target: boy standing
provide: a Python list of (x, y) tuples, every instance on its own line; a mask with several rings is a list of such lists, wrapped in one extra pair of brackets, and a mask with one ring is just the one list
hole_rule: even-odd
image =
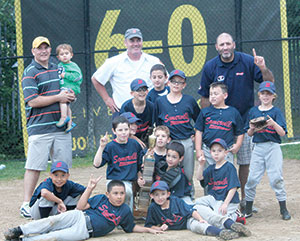
[(31, 207), (30, 209), (31, 217), (34, 219), (38, 219), (43, 218), (70, 210), (74, 210), (81, 195), (84, 191), (85, 187), (77, 183), (68, 180), (69, 176), (69, 170), (68, 165), (62, 161), (52, 162), (50, 177), (43, 181), (36, 189), (31, 199), (29, 206)]
[(132, 99), (128, 100), (123, 104), (121, 108), (120, 113), (129, 112), (131, 112), (136, 115), (136, 117), (140, 119), (140, 120), (139, 124), (137, 128), (136, 135), (140, 140), (147, 144), (148, 142), (147, 134), (149, 130), (150, 127), (152, 127), (152, 120), (153, 106), (152, 102), (151, 102), (147, 100), (146, 99), (148, 92), (148, 87), (146, 83), (143, 79), (134, 79), (131, 83), (130, 88), (131, 86), (131, 94), (133, 97)]
[(182, 93), (183, 90), (186, 86), (186, 77), (183, 71), (177, 69), (171, 72), (169, 77), (170, 93), (157, 99), (154, 106), (153, 119), (156, 126), (161, 125), (166, 125), (169, 129), (172, 140), (176, 140), (184, 145), (185, 153), (185, 157), (183, 163), (184, 172), (190, 182), (192, 183), (192, 181), (194, 170), (194, 147), (193, 138), (195, 133), (192, 122), (193, 120), (195, 122), (199, 114), (200, 109), (197, 103), (193, 97)]
[[(245, 128), (249, 136), (253, 136), (254, 148), (252, 152), (250, 166), (250, 170), (247, 182), (245, 187), (246, 201), (245, 217), (252, 217), (252, 207), (256, 192), (256, 186), (258, 185), (266, 170), (269, 178), (270, 184), (275, 193), (280, 206), (280, 212), (283, 220), (289, 220), (291, 217), (286, 207), (286, 192), (284, 186), (284, 181), (282, 175), (282, 166), (283, 158), (280, 146), (281, 141), (280, 137), (286, 135), (286, 123), (283, 115), (279, 108), (273, 106), (273, 102), (276, 97), (276, 91), (274, 83), (266, 80), (259, 85), (258, 96), (261, 102), (261, 104), (252, 108), (251, 109), (248, 116), (248, 120)], [(250, 123), (250, 120), (261, 116), (268, 117), (267, 126), (261, 130), (257, 130), (254, 125)]]
[(126, 202), (132, 210), (133, 208), (133, 198), (132, 183), (137, 180), (143, 181), (141, 171), (142, 159), (143, 155), (143, 151), (140, 145), (136, 140), (129, 138), (129, 123), (127, 119), (122, 116), (118, 116), (113, 119), (112, 124), (112, 130), (116, 137), (116, 138), (108, 144), (108, 139), (107, 134), (100, 139), (100, 145), (96, 154), (94, 158), (93, 165), (97, 168), (103, 167), (106, 163), (108, 164), (106, 178), (109, 180), (119, 180), (123, 181), (126, 187)]
[(238, 208), (239, 204), (239, 197), (236, 189), (240, 187), (239, 180), (237, 176), (237, 172), (235, 168), (232, 163), (226, 161), (225, 157), (227, 153), (227, 145), (225, 141), (221, 138), (217, 138), (211, 142), (210, 147), (211, 156), (215, 160), (216, 164), (210, 165), (204, 171), (205, 162), (205, 158), (199, 158), (199, 167), (196, 175), (200, 183), (203, 188), (208, 186), (208, 195), (197, 199), (195, 204), (207, 206), (211, 208), (217, 214), (229, 217), (233, 220), (237, 220), (237, 216), (236, 212)]
[(157, 98), (161, 96), (167, 95), (170, 91), (170, 87), (166, 85), (168, 75), (165, 66), (161, 64), (157, 64), (153, 66), (150, 71), (150, 78), (153, 84), (153, 87), (149, 92), (147, 96), (147, 100), (151, 101), (154, 104)]
[[(208, 107), (202, 109), (197, 119), (195, 126), (196, 130), (195, 139), (195, 146), (197, 159), (204, 155), (207, 165), (211, 165), (216, 163), (210, 154), (209, 146), (212, 141), (220, 136), (231, 148), (227, 151), (226, 160), (233, 163), (234, 159), (234, 155), (232, 155), (237, 153), (242, 143), (244, 134), (243, 123), (242, 119), (238, 111), (233, 107), (225, 105), (225, 101), (228, 96), (228, 91), (227, 87), (224, 83), (220, 82), (213, 82), (210, 86), (209, 96), (209, 100), (212, 106)], [(237, 137), (235, 143), (235, 135)]]
[[(68, 211), (59, 215), (52, 216), (45, 219), (34, 221), (8, 230), (4, 235), (7, 240), (20, 240), (19, 236), (23, 235), (25, 236), (21, 239), (26, 241), (31, 240), (84, 240), (93, 237), (100, 237), (105, 235), (112, 231), (115, 227), (120, 226), (126, 233), (137, 232), (162, 233), (161, 231), (136, 225), (132, 214), (128, 206), (124, 204), (125, 196), (125, 186), (121, 181), (115, 180), (111, 181), (108, 185), (106, 195), (100, 194), (90, 198), (91, 194), (102, 177), (95, 179), (91, 177), (87, 187), (80, 199), (77, 205), (77, 210)], [(38, 234), (34, 236), (29, 236), (32, 234)]]
[[(60, 44), (56, 49), (57, 58), (60, 60), (60, 63), (58, 64), (60, 73), (60, 86), (61, 90), (65, 90), (69, 91), (72, 90), (76, 95), (80, 93), (80, 86), (82, 82), (82, 73), (79, 67), (76, 63), (72, 62), (71, 60), (73, 56), (73, 50), (71, 45), (67, 44)], [(62, 127), (67, 124), (67, 129), (64, 131), (67, 133), (71, 131), (76, 125), (76, 124), (72, 122), (72, 113), (70, 108), (70, 104), (66, 103), (60, 103), (61, 117), (59, 121), (56, 125), (58, 127)]]
[(237, 238), (240, 236), (250, 236), (251, 232), (246, 227), (241, 224), (233, 222), (230, 218), (222, 216), (216, 214), (208, 207), (196, 205), (188, 205), (182, 200), (175, 196), (170, 196), (169, 188), (166, 182), (162, 181), (157, 181), (152, 184), (150, 191), (150, 195), (154, 202), (152, 202), (148, 210), (145, 226), (162, 231), (166, 231), (167, 229), (174, 230), (188, 229), (196, 233), (213, 236), (217, 236), (225, 240)]

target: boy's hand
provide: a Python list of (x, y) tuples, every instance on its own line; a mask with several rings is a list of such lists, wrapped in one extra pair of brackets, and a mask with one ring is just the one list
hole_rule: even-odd
[(220, 206), (219, 211), (219, 213), (223, 214), (221, 215), (226, 215), (227, 213), (227, 209), (228, 205), (224, 203)]
[(166, 224), (164, 224), (160, 227), (162, 231), (166, 231), (168, 229), (168, 225)]
[(104, 148), (107, 144), (108, 142), (108, 132), (106, 132), (105, 136), (103, 136), (100, 140), (100, 147)]
[(239, 149), (238, 145), (234, 144), (233, 144), (231, 148), (228, 150), (234, 154), (236, 154), (237, 153)]
[(198, 220), (200, 223), (207, 223), (207, 221), (201, 218), (202, 219)]
[(145, 155), (145, 156), (150, 155), (152, 155), (153, 157), (154, 153), (154, 148), (150, 149), (148, 149)]
[(268, 118), (267, 122), (268, 126), (270, 126), (274, 127), (276, 124), (276, 122), (268, 115), (267, 116)]
[(91, 174), (90, 179), (88, 183), (87, 188), (89, 188), (93, 190), (97, 185), (98, 183), (102, 178), (102, 176), (97, 177), (99, 178), (95, 178), (94, 179), (93, 174)]
[(59, 213), (62, 213), (67, 211), (67, 209), (63, 201), (59, 203), (58, 202), (57, 209)]
[(140, 187), (143, 187), (144, 186), (146, 182), (143, 178), (142, 176), (138, 178), (137, 182)]
[(154, 228), (149, 228), (148, 231), (149, 229), (149, 233), (156, 234), (162, 234), (165, 232), (161, 230), (152, 229)]
[(199, 165), (204, 166), (206, 162), (206, 160), (204, 154), (204, 153), (198, 158), (199, 164)]

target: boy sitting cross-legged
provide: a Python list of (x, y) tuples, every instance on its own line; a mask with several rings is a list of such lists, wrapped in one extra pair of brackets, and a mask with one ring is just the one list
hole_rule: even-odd
[(250, 236), (251, 232), (246, 227), (239, 223), (236, 223), (227, 217), (219, 215), (212, 211), (209, 207), (197, 205), (188, 205), (182, 200), (175, 196), (170, 196), (169, 188), (166, 182), (162, 181), (157, 181), (152, 184), (150, 191), (150, 195), (154, 202), (152, 202), (148, 210), (145, 226), (161, 231), (166, 231), (167, 229), (176, 230), (188, 229), (196, 233), (213, 236), (216, 236), (226, 240), (234, 239), (239, 237), (239, 235)]

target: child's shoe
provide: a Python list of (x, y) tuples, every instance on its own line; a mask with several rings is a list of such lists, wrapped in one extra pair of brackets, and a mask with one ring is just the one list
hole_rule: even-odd
[(4, 237), (8, 240), (18, 240), (19, 238), (23, 233), (21, 229), (19, 228), (21, 227), (17, 227), (9, 229), (5, 232), (4, 233)]
[(280, 212), (282, 216), (283, 221), (284, 220), (290, 220), (291, 218), (291, 217), (286, 207), (286, 201), (279, 201), (280, 208)]
[(239, 234), (231, 230), (225, 229), (224, 229), (220, 232), (219, 237), (220, 238), (223, 240), (230, 240), (234, 239), (239, 238)]
[(73, 123), (69, 126), (68, 127), (65, 131), (65, 133), (69, 133), (72, 129), (76, 127), (78, 125), (76, 123), (72, 122)]
[(68, 116), (64, 119), (60, 118), (60, 119), (56, 124), (57, 127), (60, 128), (67, 124), (70, 120), (70, 117)]
[(251, 236), (251, 232), (247, 227), (240, 223), (239, 223), (236, 222), (232, 224), (230, 228), (232, 230), (242, 236), (246, 236), (247, 237)]

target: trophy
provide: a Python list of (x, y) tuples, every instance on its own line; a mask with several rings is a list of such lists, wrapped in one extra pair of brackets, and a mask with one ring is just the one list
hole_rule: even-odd
[(155, 159), (153, 154), (150, 154), (152, 153), (156, 143), (155, 130), (153, 130), (153, 132), (148, 138), (148, 145), (149, 147), (147, 151), (151, 153), (147, 153), (144, 159), (143, 178), (145, 182), (144, 186), (140, 188), (137, 203), (136, 209), (134, 213), (136, 213), (135, 217), (136, 216), (146, 217), (144, 216), (146, 216), (148, 207), (149, 207), (150, 201), (150, 190), (153, 180), (153, 176), (155, 164)]

